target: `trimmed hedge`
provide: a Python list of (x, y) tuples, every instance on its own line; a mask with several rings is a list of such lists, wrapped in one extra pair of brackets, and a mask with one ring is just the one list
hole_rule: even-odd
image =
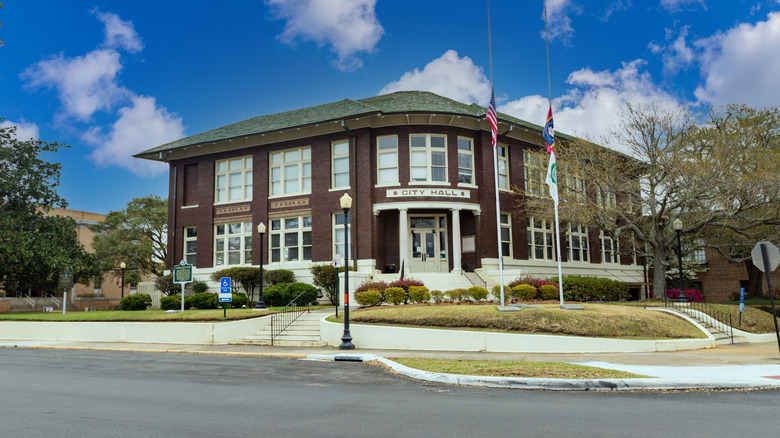
[(471, 287), (467, 290), (469, 295), (473, 300), (478, 301), (487, 299), (488, 293), (487, 289), (476, 285)]
[[(574, 301), (626, 301), (629, 297), (629, 287), (627, 283), (615, 280), (596, 277), (570, 276), (564, 276), (563, 281), (564, 299)], [(557, 281), (557, 277), (550, 280)]]
[(444, 296), (444, 292), (440, 290), (434, 290), (430, 292), (431, 297), (435, 302), (439, 302), (443, 301)]
[(559, 299), (559, 289), (557, 285), (549, 284), (543, 284), (538, 287), (538, 292), (537, 296), (543, 300), (554, 300)]
[(368, 289), (355, 292), (355, 299), (357, 303), (364, 307), (376, 306), (382, 303), (382, 296), (379, 290), (373, 289)]
[(537, 292), (537, 288), (529, 284), (518, 284), (511, 289), (511, 296), (520, 300), (527, 301), (532, 300), (536, 298)]
[(274, 285), (284, 283), (290, 284), (295, 282), (295, 276), (293, 272), (294, 271), (282, 269), (275, 270), (264, 271), (263, 279), (266, 283), (270, 285)]
[(404, 302), (406, 298), (406, 292), (403, 288), (399, 287), (389, 287), (384, 291), (385, 301), (391, 304), (396, 305), (400, 304)]
[(130, 311), (141, 310), (146, 310), (152, 304), (152, 300), (150, 294), (135, 293), (137, 294), (132, 294), (125, 297), (120, 301), (120, 305), (122, 310)]
[(301, 304), (313, 304), (317, 302), (318, 289), (315, 287), (306, 283), (299, 282), (295, 283), (279, 283), (271, 286), (264, 290), (263, 295), (264, 301), (268, 307), (282, 307), (288, 304), (301, 293), (306, 293)]
[(191, 307), (199, 309), (212, 309), (217, 308), (218, 300), (218, 295), (214, 293), (203, 292), (195, 294), (189, 298), (189, 300)]
[[(160, 302), (160, 306), (161, 310), (181, 310), (181, 295), (179, 294), (177, 295), (170, 295), (161, 297)], [(190, 308), (191, 306), (189, 297), (185, 295), (184, 300), (184, 306), (185, 310)]]
[(408, 293), (409, 301), (416, 304), (419, 303), (428, 303), (431, 299), (431, 294), (426, 286), (410, 286)]

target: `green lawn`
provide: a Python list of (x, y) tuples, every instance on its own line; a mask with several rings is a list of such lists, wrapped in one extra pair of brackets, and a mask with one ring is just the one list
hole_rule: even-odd
[(82, 321), (150, 321), (154, 322), (177, 321), (213, 321), (238, 320), (265, 316), (281, 308), (276, 308), (260, 311), (242, 308), (243, 309), (227, 309), (227, 318), (223, 318), (223, 309), (193, 310), (187, 310), (183, 312), (170, 313), (160, 310), (128, 311), (103, 311), (83, 312), (79, 311), (67, 312), (64, 316), (61, 312), (42, 312), (8, 313), (0, 314), (0, 320), (37, 321), (69, 321), (73, 322)]
[(640, 378), (644, 376), (621, 371), (557, 362), (507, 361), (427, 359), (419, 358), (388, 358), (395, 362), (411, 368), (432, 372), (463, 375), (505, 377), (532, 378), (598, 379), (609, 379)]

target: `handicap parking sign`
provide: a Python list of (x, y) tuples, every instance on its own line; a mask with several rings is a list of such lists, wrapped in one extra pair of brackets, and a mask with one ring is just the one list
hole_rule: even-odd
[(219, 302), (232, 302), (231, 285), (231, 281), (232, 281), (230, 277), (221, 277), (220, 283)]

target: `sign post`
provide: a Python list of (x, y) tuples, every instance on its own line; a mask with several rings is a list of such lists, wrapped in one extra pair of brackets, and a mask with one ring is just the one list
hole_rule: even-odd
[(740, 307), (739, 312), (740, 310), (739, 319), (739, 325), (741, 328), (741, 322), (742, 314), (744, 311), (744, 302), (745, 288), (741, 288), (740, 299)]
[(67, 314), (66, 313), (67, 295), (67, 290), (73, 287), (74, 283), (73, 278), (68, 268), (65, 268), (61, 274), (59, 274), (58, 283), (58, 287), (64, 290), (63, 299), (63, 315)]
[(184, 292), (185, 284), (193, 282), (193, 265), (187, 264), (186, 260), (182, 259), (180, 264), (174, 267), (173, 278), (175, 283), (181, 283), (181, 312), (185, 311), (184, 310)]
[[(341, 254), (336, 254), (334, 257), (333, 263), (335, 268), (336, 268), (336, 282), (335, 287), (336, 295), (338, 298), (339, 294), (339, 269), (341, 264), (342, 258)], [(336, 304), (336, 313), (335, 315), (338, 319), (338, 301)]]
[(232, 281), (231, 277), (222, 277), (220, 280), (219, 302), (222, 303), (223, 309), (223, 318), (226, 318), (226, 313), (227, 303), (232, 301), (231, 283)]
[(770, 273), (776, 269), (780, 263), (780, 250), (770, 242), (766, 241), (757, 243), (751, 253), (752, 259), (755, 266), (765, 273), (775, 327), (778, 346), (780, 349), (780, 330), (778, 330), (778, 325), (776, 312), (770, 280)]

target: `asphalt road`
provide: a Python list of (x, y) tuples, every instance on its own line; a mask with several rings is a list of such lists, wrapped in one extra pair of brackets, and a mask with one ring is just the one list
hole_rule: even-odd
[(777, 434), (780, 391), (602, 392), (553, 392), (463, 387), (425, 383), (390, 374), (382, 367), (352, 362), (324, 362), (288, 359), (208, 355), (0, 348), (0, 435), (4, 437), (310, 437), (510, 437), (548, 437), (771, 436)]

